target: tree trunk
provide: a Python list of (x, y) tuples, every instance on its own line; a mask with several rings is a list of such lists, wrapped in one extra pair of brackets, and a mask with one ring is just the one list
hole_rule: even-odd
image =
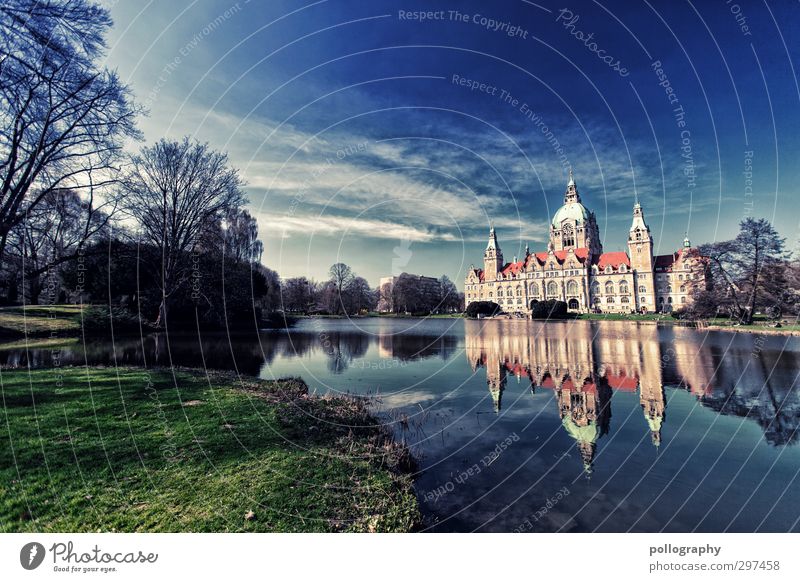
[(162, 300), (160, 304), (157, 318), (154, 325), (157, 328), (161, 328), (166, 326), (167, 314), (167, 301), (166, 297), (162, 297)]

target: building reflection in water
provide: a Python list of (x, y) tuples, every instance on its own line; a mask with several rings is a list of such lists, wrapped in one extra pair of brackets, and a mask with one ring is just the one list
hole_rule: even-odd
[(689, 335), (677, 342), (664, 342), (663, 330), (654, 325), (637, 325), (626, 322), (604, 322), (600, 325), (568, 322), (544, 324), (530, 321), (494, 321), (489, 322), (465, 321), (465, 352), (474, 373), (480, 367), (485, 368), (488, 388), (497, 413), (502, 409), (502, 397), (509, 374), (530, 383), (531, 391), (553, 390), (563, 428), (575, 440), (587, 474), (591, 473), (598, 439), (609, 432), (612, 394), (616, 392), (638, 393), (644, 419), (652, 444), (657, 447), (661, 444), (666, 405), (664, 387), (666, 374), (671, 385), (683, 387), (701, 397), (713, 393), (711, 382), (702, 371), (713, 370), (711, 362), (699, 362), (704, 356)]

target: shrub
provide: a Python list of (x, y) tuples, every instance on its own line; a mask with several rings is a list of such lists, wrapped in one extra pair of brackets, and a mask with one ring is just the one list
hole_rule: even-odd
[(569, 317), (568, 312), (568, 307), (565, 302), (552, 299), (547, 300), (534, 303), (532, 307), (532, 319), (565, 319)]
[(492, 316), (500, 312), (500, 306), (494, 302), (488, 301), (477, 301), (469, 304), (465, 312), (468, 317), (476, 317), (480, 315)]
[(148, 331), (150, 327), (144, 322), (140, 322), (139, 316), (122, 307), (114, 306), (93, 305), (85, 309), (81, 321), (83, 330), (86, 334), (93, 335), (109, 335), (111, 332), (111, 324), (113, 319), (113, 328), (116, 333), (137, 332), (141, 330)]

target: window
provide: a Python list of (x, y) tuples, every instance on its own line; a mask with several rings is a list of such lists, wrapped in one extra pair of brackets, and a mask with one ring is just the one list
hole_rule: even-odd
[(683, 296), (681, 298), (681, 303), (684, 304), (686, 303), (686, 298), (687, 297)]
[(621, 298), (621, 303), (625, 304), (629, 303), (629, 298), (626, 296), (625, 296)]
[(622, 264), (619, 267), (619, 272), (624, 273), (628, 270), (627, 269), (626, 265)]
[(646, 287), (642, 285), (640, 285), (639, 288), (639, 292), (642, 293), (646, 293)]
[(522, 292), (522, 288), (521, 286), (517, 286), (516, 291), (516, 295), (519, 297), (521, 297), (523, 293)]
[(558, 294), (558, 291), (557, 286), (555, 282), (552, 281), (547, 284), (547, 292), (548, 296), (554, 296)]
[(627, 282), (623, 281), (620, 284), (619, 288), (619, 292), (623, 294), (625, 294), (629, 293), (629, 290)]
[(614, 286), (613, 282), (609, 281), (608, 280), (605, 284), (605, 293), (608, 294), (613, 294), (614, 292)]
[(574, 233), (572, 225), (568, 224), (563, 227), (563, 234), (562, 238), (563, 246), (566, 247), (574, 246)]
[(615, 298), (610, 296), (606, 298), (607, 302), (607, 303), (612, 304), (615, 302), (614, 299)]
[(686, 291), (686, 287), (685, 285), (681, 285), (680, 287), (680, 291), (681, 293), (685, 293)]
[(606, 274), (610, 274), (613, 272), (613, 268), (609, 265), (605, 267), (605, 272)]
[(670, 304), (674, 301), (672, 301), (672, 297), (668, 297), (667, 302), (668, 300), (669, 305)]
[(679, 280), (683, 281), (684, 277), (681, 273), (679, 276)]
[(535, 283), (531, 283), (529, 287), (529, 294), (533, 296), (538, 296), (539, 294), (539, 289), (537, 284)]
[(579, 288), (577, 282), (574, 280), (570, 280), (567, 284), (567, 293), (571, 295), (577, 295), (579, 292)]
[(667, 286), (667, 291), (668, 293), (672, 293), (672, 286), (670, 285)]
[(647, 302), (646, 298), (645, 296), (641, 296), (640, 299), (640, 304), (646, 304)]

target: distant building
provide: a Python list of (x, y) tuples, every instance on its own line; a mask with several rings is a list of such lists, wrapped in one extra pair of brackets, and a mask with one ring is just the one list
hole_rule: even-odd
[(494, 228), (490, 229), (488, 245), (485, 251), (483, 269), (470, 267), (465, 282), (465, 306), (476, 301), (491, 301), (497, 303), (505, 312), (530, 313), (535, 302), (551, 299), (563, 300), (572, 312), (630, 313), (665, 312), (685, 307), (691, 303), (696, 292), (707, 286), (708, 263), (685, 237), (682, 249), (667, 255), (654, 256), (652, 235), (645, 221), (642, 207), (638, 202), (634, 205), (632, 221), (628, 236), (628, 252), (603, 252), (595, 215), (583, 206), (571, 171), (562, 206), (556, 211), (551, 222), (547, 251), (531, 253), (527, 247), (523, 259), (505, 262)]

